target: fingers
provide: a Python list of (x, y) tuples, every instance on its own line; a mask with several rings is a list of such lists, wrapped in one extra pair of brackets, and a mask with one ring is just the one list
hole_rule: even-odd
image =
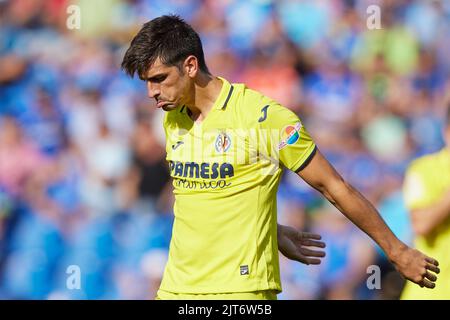
[(318, 258), (311, 258), (304, 255), (300, 253), (298, 253), (291, 257), (292, 260), (295, 260), (307, 265), (320, 265), (322, 260)]
[(325, 257), (326, 253), (323, 251), (318, 251), (305, 248), (301, 248), (303, 249), (300, 249), (301, 253), (306, 256), (313, 257)]
[(433, 288), (435, 287), (435, 283), (433, 283), (437, 280), (437, 276), (433, 273), (439, 274), (440, 270), (438, 267), (439, 264), (438, 261), (430, 257), (425, 257), (425, 261), (427, 262), (425, 266), (425, 271), (424, 278), (421, 283), (420, 285), (425, 287), (428, 288)]
[[(426, 266), (422, 275), (423, 279), (417, 283), (422, 287), (424, 287), (432, 289), (437, 285), (434, 283), (437, 279), (437, 276), (434, 274), (428, 271), (429, 270), (438, 273), (440, 272), (439, 268), (434, 264), (430, 264), (430, 260), (426, 259), (427, 262), (429, 262)], [(434, 260), (437, 264), (437, 261), (433, 259), (431, 260)]]
[(302, 245), (309, 246), (311, 246), (321, 248), (325, 248), (326, 246), (326, 244), (325, 243), (321, 241), (309, 240), (302, 240)]
[(409, 248), (402, 253), (404, 261), (403, 262), (400, 269), (402, 274), (409, 280), (417, 284), (422, 287), (433, 289), (437, 285), (433, 282), (437, 281), (437, 275), (441, 270), (438, 268), (439, 262), (433, 258), (426, 256), (417, 250)]
[(424, 279), (422, 281), (418, 283), (421, 287), (424, 287), (432, 289), (435, 287), (435, 283), (428, 281), (430, 280)]
[(325, 242), (321, 241), (317, 241), (315, 240), (320, 240), (322, 239), (321, 235), (307, 232), (299, 232), (299, 241), (300, 239), (302, 245), (308, 246), (312, 246), (321, 248), (325, 248), (326, 246)]
[(437, 276), (436, 276), (433, 274), (429, 272), (426, 272), (425, 277), (426, 278), (432, 281), (433, 282), (435, 282), (437, 280)]
[(438, 261), (430, 257), (425, 257), (425, 260), (429, 263), (436, 266), (440, 266), (439, 265)]
[(439, 269), (436, 265), (432, 264), (428, 264), (426, 265), (426, 269), (427, 269), (437, 274), (441, 273), (440, 272), (440, 267)]
[(299, 237), (301, 240), (306, 239), (311, 239), (320, 240), (322, 239), (321, 235), (307, 232), (299, 232)]
[(306, 260), (307, 264), (318, 265), (320, 264), (322, 260), (315, 258), (307, 258)]

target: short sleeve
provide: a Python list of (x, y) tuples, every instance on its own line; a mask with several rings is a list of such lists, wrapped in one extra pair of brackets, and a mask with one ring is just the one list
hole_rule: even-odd
[(316, 150), (316, 146), (310, 135), (297, 115), (287, 108), (277, 103), (273, 103), (265, 105), (261, 110), (261, 117), (257, 120), (261, 122), (261, 128), (265, 129), (269, 129), (276, 132), (276, 137), (275, 146), (279, 153), (279, 159), (283, 166), (290, 170), (296, 172), (302, 169), (309, 161), (313, 156)]
[(426, 184), (426, 180), (420, 170), (415, 166), (410, 166), (407, 171), (405, 177), (403, 185), (403, 192), (405, 204), (408, 209), (411, 210), (423, 208), (431, 204), (434, 199), (431, 196), (431, 192), (428, 192)]

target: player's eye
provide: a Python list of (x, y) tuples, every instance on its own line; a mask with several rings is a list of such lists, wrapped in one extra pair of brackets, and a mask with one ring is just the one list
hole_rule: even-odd
[(167, 75), (162, 75), (154, 77), (153, 77), (146, 80), (154, 83), (161, 83), (163, 81), (167, 78)]

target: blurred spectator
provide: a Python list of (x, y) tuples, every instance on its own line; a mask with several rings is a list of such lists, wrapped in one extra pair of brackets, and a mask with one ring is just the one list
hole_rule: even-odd
[(0, 130), (0, 184), (11, 194), (15, 196), (19, 196), (23, 190), (26, 180), (36, 171), (40, 168), (44, 161), (44, 157), (34, 146), (32, 142), (25, 138), (20, 128), (14, 118), (8, 117), (0, 118), (1, 123)]

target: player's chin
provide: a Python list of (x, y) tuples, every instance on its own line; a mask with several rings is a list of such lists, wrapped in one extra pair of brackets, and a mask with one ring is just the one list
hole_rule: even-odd
[(175, 110), (178, 106), (175, 104), (165, 104), (165, 105), (161, 107), (164, 111), (170, 111)]

